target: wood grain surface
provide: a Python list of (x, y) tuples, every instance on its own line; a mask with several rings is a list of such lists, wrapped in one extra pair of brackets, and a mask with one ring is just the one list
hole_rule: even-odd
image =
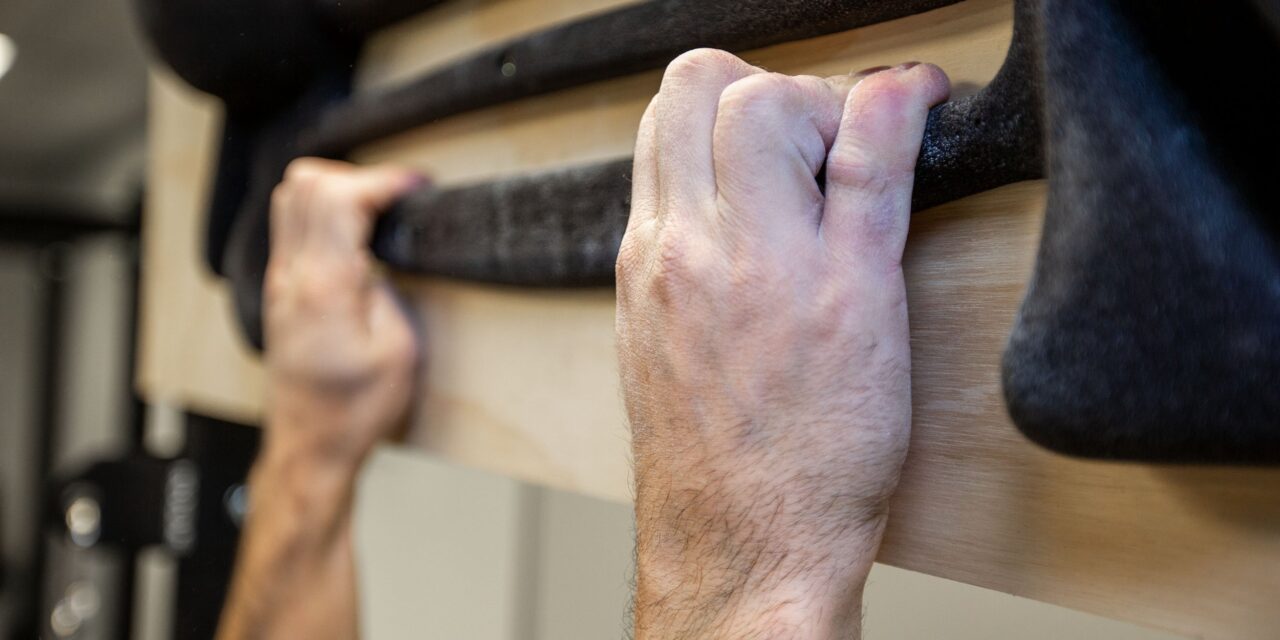
[[(1049, 454), (1023, 439), (1008, 420), (999, 390), (999, 358), (1034, 260), (1043, 209), (1043, 183), (1012, 185), (915, 215), (906, 260), (912, 327), (915, 431), (881, 562), (1024, 596), (1206, 638), (1272, 638), (1280, 636), (1280, 470), (1151, 466), (1081, 461)], [(613, 297), (611, 291), (532, 291), (403, 278), (397, 283), (418, 312), (427, 338), (428, 366), (408, 443), (436, 456), (538, 483), (621, 501), (630, 499), (627, 433), (613, 354)], [(158, 71), (153, 82), (150, 170), (138, 387), (149, 399), (248, 422), (262, 415), (263, 369), (235, 333), (228, 294), (200, 263), (199, 245), (219, 116), (216, 105)], [(361, 150), (362, 162), (394, 161), (425, 169), (446, 185), (630, 155), (637, 122), (661, 75), (655, 71), (450, 118)], [(1006, 0), (973, 0), (951, 7), (882, 25), (748, 53), (747, 60), (779, 72), (833, 75), (884, 63), (926, 59), (942, 66), (956, 83), (956, 95), (970, 94), (994, 76), (1010, 37), (1012, 7)], [(627, 3), (619, 0), (459, 0), (384, 33), (369, 47), (360, 71), (362, 88), (386, 86), (474, 50), (559, 21)]]

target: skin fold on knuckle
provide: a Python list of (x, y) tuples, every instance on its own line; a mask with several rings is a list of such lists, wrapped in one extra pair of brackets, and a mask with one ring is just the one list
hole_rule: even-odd
[(894, 185), (900, 183), (905, 176), (891, 164), (890, 159), (878, 156), (868, 144), (856, 138), (853, 133), (848, 133), (845, 140), (833, 149), (826, 162), (826, 179), (828, 184), (850, 189), (873, 196), (882, 196)]
[(703, 281), (703, 274), (696, 258), (697, 242), (681, 231), (682, 225), (669, 224), (656, 234), (648, 266), (648, 291), (642, 292), (663, 307), (669, 308), (681, 305), (693, 294), (697, 284)]
[(292, 275), (289, 269), (280, 257), (274, 255), (268, 266), (264, 279), (263, 288), (264, 300), (268, 309), (288, 296), (292, 289)]

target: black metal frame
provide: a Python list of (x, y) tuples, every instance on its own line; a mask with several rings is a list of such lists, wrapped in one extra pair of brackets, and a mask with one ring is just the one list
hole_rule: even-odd
[[(31, 570), (23, 585), (5, 584), (8, 590), (20, 589), (30, 595), (16, 615), (12, 628), (6, 631), (12, 639), (46, 637), (47, 619), (45, 596), (49, 591), (48, 570), (48, 524), (59, 516), (49, 512), (54, 501), (48, 494), (58, 448), (58, 433), (62, 418), (59, 384), (63, 377), (64, 341), (67, 322), (65, 308), (65, 268), (72, 241), (100, 234), (119, 235), (132, 241), (132, 271), (126, 299), (131, 316), (126, 337), (130, 354), (136, 339), (136, 320), (139, 278), (138, 243), (141, 204), (137, 204), (128, 222), (114, 222), (80, 211), (16, 211), (8, 207), (0, 215), (0, 242), (12, 246), (39, 247), (42, 300), (38, 325), (42, 327), (39, 362), (40, 390), (32, 425), (36, 432), (36, 486), (42, 494), (37, 501), (37, 516), (31, 524), (33, 551)], [(120, 610), (114, 613), (116, 638), (129, 638), (132, 631), (132, 602), (122, 598)], [(140, 447), (142, 442), (141, 401), (133, 395), (128, 438), (132, 447)], [(115, 587), (121, 593), (134, 593), (134, 562), (125, 562)], [(125, 378), (132, 379), (134, 358), (129, 358)]]

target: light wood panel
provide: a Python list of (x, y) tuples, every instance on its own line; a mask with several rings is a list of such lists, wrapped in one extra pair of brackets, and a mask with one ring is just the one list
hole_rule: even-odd
[(148, 176), (144, 218), (137, 372), (138, 388), (150, 402), (177, 406), (228, 419), (252, 422), (262, 410), (263, 369), (237, 331), (230, 292), (205, 266), (203, 259), (204, 213), (207, 207), (220, 126), (220, 111), (215, 101), (186, 87), (166, 71), (157, 71), (152, 75), (148, 129)]
[[(914, 352), (915, 434), (882, 561), (931, 574), (1177, 631), (1213, 637), (1267, 638), (1280, 627), (1280, 521), (1280, 473), (1266, 470), (1180, 468), (1086, 462), (1054, 456), (1024, 441), (1008, 421), (1000, 396), (998, 359), (1032, 265), (1043, 209), (1044, 185), (1029, 183), (1006, 187), (916, 215), (906, 259)], [(610, 291), (537, 292), (408, 278), (399, 283), (425, 323), (429, 364), (409, 442), (424, 451), (488, 470), (623, 502), (630, 497), (625, 421), (617, 385), (612, 343), (613, 299)], [(139, 385), (149, 397), (245, 421), (261, 415), (262, 372), (234, 334), (227, 295), (199, 266), (196, 250), (217, 119), (216, 108), (158, 74), (153, 99), (151, 178), (146, 235), (146, 273)], [(362, 162), (393, 161), (424, 168), (445, 185), (629, 155), (640, 115), (660, 76), (648, 73), (454, 117), (370, 147), (359, 153)], [(750, 53), (748, 60), (778, 71), (827, 75), (911, 59), (937, 62), (956, 80), (958, 96), (986, 84), (1000, 64), (1010, 35), (1011, 5), (1002, 0), (972, 0), (956, 6), (883, 25)], [(473, 49), (569, 16), (620, 4), (618, 0), (549, 3), (544, 0), (462, 0), (469, 12), (446, 8), (384, 34), (371, 48), (362, 70), (365, 88), (383, 86), (441, 62), (462, 41)]]

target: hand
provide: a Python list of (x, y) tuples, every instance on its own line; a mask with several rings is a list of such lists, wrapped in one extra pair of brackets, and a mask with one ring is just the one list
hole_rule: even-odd
[[(862, 586), (875, 556), (908, 442), (910, 423), (910, 365), (907, 310), (901, 261), (907, 232), (914, 171), (928, 109), (948, 97), (949, 81), (935, 66), (909, 64), (863, 76), (826, 79), (769, 74), (721, 51), (701, 50), (683, 55), (668, 68), (661, 88), (642, 120), (636, 152), (631, 220), (618, 259), (618, 346), (625, 398), (632, 427), (636, 483), (637, 559), (636, 631), (639, 638), (849, 637), (857, 634)], [(825, 166), (825, 186), (816, 178)]]
[(380, 438), (393, 429), (409, 407), (418, 340), (388, 285), (373, 272), (368, 245), (374, 218), (401, 194), (422, 181), (404, 170), (383, 168), (359, 169), (339, 162), (305, 159), (293, 162), (272, 198), (272, 253), (265, 284), (266, 357), (270, 398), (264, 446), (250, 476), (250, 506), (237, 557), (237, 564), (217, 634), (219, 640), (294, 638), (347, 640), (358, 637), (356, 581), (352, 533), (354, 490), (359, 466)]
[(303, 158), (290, 164), (284, 182), (274, 191), (272, 206), (272, 252), (265, 283), (265, 347), (269, 386), (268, 447), (285, 440), (287, 447), (350, 467), (358, 465), (378, 441), (394, 429), (409, 407), (418, 355), (415, 332), (387, 282), (375, 273), (368, 245), (376, 217), (398, 197), (424, 180), (406, 170), (387, 168), (357, 168), (343, 163)]

